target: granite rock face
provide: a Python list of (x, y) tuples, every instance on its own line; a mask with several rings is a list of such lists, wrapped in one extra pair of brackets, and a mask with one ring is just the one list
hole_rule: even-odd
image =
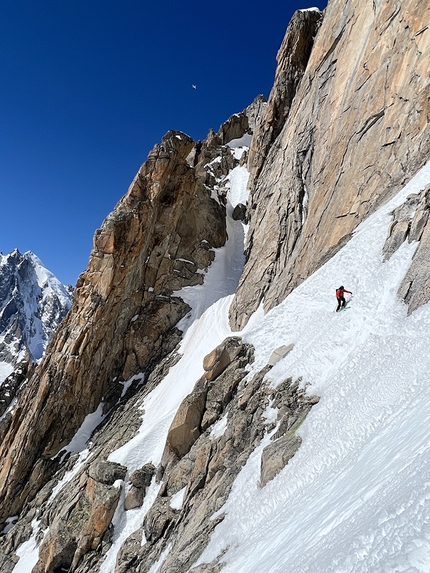
[[(71, 311), (52, 341), (47, 354), (26, 386), (2, 444), (0, 468), (0, 487), (6, 498), (0, 509), (0, 520), (19, 511), (25, 501), (33, 496), (52, 470), (52, 458), (69, 442), (87, 414), (95, 410), (103, 399), (106, 412), (121, 396), (122, 382), (148, 367), (151, 362), (169, 353), (181, 338), (174, 326), (188, 311), (190, 307), (172, 293), (184, 287), (203, 283), (203, 274), (214, 258), (213, 248), (222, 246), (226, 240), (225, 209), (221, 202), (214, 199), (196, 169), (190, 167), (187, 158), (196, 145), (192, 139), (180, 132), (168, 132), (160, 145), (156, 145), (142, 166), (126, 194), (96, 233), (88, 268), (79, 278)], [(31, 432), (37, 421), (38, 432)]]
[[(159, 383), (179, 357), (174, 351), (183, 334), (175, 327), (191, 308), (174, 293), (184, 287), (202, 284), (207, 270), (214, 258), (214, 249), (223, 246), (227, 238), (225, 198), (227, 187), (223, 182), (231, 170), (242, 161), (235, 151), (238, 142), (228, 145), (233, 140), (248, 140), (262, 99), (258, 99), (243, 112), (235, 115), (215, 134), (212, 130), (203, 142), (196, 142), (181, 132), (171, 131), (153, 149), (124, 196), (96, 233), (88, 267), (78, 280), (72, 308), (51, 342), (40, 364), (12, 376), (5, 389), (9, 391), (25, 376), (16, 402), (4, 400), (3, 410), (10, 408), (1, 421), (0, 489), (2, 493), (0, 524), (22, 512), (18, 523), (0, 542), (0, 568), (12, 567), (16, 561), (15, 550), (34, 528), (33, 519), (36, 514), (49, 531), (44, 537), (40, 532), (40, 558), (35, 571), (53, 572), (63, 568), (89, 571), (109, 544), (113, 516), (119, 500), (124, 498), (124, 509), (131, 510), (142, 505), (150, 478), (158, 469), (148, 465), (128, 477), (126, 469), (107, 461), (109, 453), (132, 438), (141, 421), (137, 402)], [(91, 440), (92, 458), (52, 503), (51, 495), (58, 482), (77, 461), (71, 441), (88, 415), (98, 408), (103, 422)], [(192, 430), (189, 445), (184, 449), (181, 431), (177, 430), (181, 439), (174, 441), (172, 431), (170, 445), (177, 444), (179, 457), (185, 455), (197, 436)]]
[(314, 40), (323, 18), (323, 14), (318, 10), (298, 10), (294, 14), (289, 24), (283, 41), (277, 55), (277, 68), (275, 74), (274, 86), (264, 110), (259, 116), (257, 120), (250, 149), (248, 165), (253, 178), (257, 179), (271, 146), (282, 130), (291, 108), (295, 95), (308, 63)]
[[(181, 132), (170, 131), (152, 151), (127, 192), (96, 233), (89, 265), (78, 281), (73, 305), (38, 366), (26, 365), (6, 381), (5, 392), (0, 397), (0, 492), (0, 525), (7, 524), (0, 535), (0, 571), (11, 573), (18, 560), (17, 549), (33, 534), (40, 553), (32, 573), (97, 573), (110, 549), (115, 547), (112, 573), (217, 573), (223, 569), (222, 554), (211, 563), (195, 565), (217, 525), (225, 518), (221, 511), (241, 470), (264, 438), (258, 486), (270, 488), (301, 445), (297, 430), (320, 398), (307, 394), (305, 380), (288, 378), (272, 388), (269, 373), (295, 347), (292, 342), (274, 348), (264, 368), (254, 365), (254, 349), (238, 336), (229, 336), (205, 357), (184, 398), (182, 393), (162, 430), (156, 425), (151, 440), (157, 434), (157, 459), (127, 456), (126, 466), (110, 461), (111, 454), (130, 442), (142, 427), (148, 396), (181, 359), (179, 322), (191, 309), (176, 293), (183, 287), (201, 285), (216, 249), (227, 240), (226, 212), (228, 177), (232, 169), (248, 162), (252, 178), (250, 202), (239, 206), (234, 216), (250, 224), (246, 248), (247, 262), (229, 313), (233, 327), (240, 330), (262, 301), (269, 310), (346, 243), (357, 225), (410, 178), (427, 158), (429, 150), (429, 102), (428, 71), (430, 32), (427, 26), (430, 9), (410, 0), (381, 1), (331, 0), (324, 15), (315, 9), (295, 13), (279, 52), (275, 84), (267, 103), (260, 96), (243, 112), (232, 116), (217, 132), (210, 130), (206, 139), (197, 143)], [(418, 243), (415, 256), (398, 294), (409, 304), (409, 311), (430, 300), (428, 264), (430, 249), (429, 188), (411, 196), (396, 210), (381, 257), (388, 260), (405, 240)], [(83, 450), (75, 451), (70, 445), (85, 418), (97, 410), (101, 419)], [(140, 520), (130, 535), (116, 526), (138, 515)], [(239, 141), (249, 142), (253, 133), (250, 154), (234, 152)], [(18, 392), (12, 399), (5, 396), (8, 391)]]
[(256, 137), (252, 144), (251, 174), (253, 181), (248, 212), (250, 223), (247, 244), (247, 261), (231, 311), (231, 323), (234, 329), (240, 330), (263, 299), (266, 311), (274, 306), (345, 244), (358, 224), (405, 184), (427, 160), (430, 149), (428, 64), (430, 53), (429, 7), (413, 0), (381, 2), (331, 0), (326, 9), (304, 72), (289, 104), (279, 111), (274, 102), (288, 100), (289, 89), (284, 83), (289, 63), (295, 56), (288, 51), (296, 49), (288, 40), (289, 30), (278, 57), (279, 64), (273, 89), (261, 121), (276, 126), (279, 134), (268, 147), (276, 132), (267, 139)]

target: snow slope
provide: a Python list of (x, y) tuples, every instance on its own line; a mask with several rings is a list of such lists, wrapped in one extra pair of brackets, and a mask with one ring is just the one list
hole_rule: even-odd
[[(397, 299), (396, 293), (417, 246), (405, 243), (388, 262), (382, 263), (382, 249), (390, 222), (389, 213), (411, 193), (420, 191), (430, 180), (430, 167), (428, 163), (396, 198), (361, 225), (350, 242), (322, 268), (298, 288), (280, 305), (265, 316), (259, 310), (243, 332), (245, 341), (253, 343), (257, 350), (256, 370), (265, 364), (273, 348), (283, 343), (295, 343), (295, 349), (271, 371), (269, 376), (275, 386), (289, 376), (301, 377), (312, 393), (322, 397), (299, 431), (303, 439), (301, 448), (285, 469), (262, 490), (258, 484), (261, 451), (267, 441), (255, 452), (237, 479), (229, 499), (222, 511), (227, 513), (199, 562), (211, 561), (227, 547), (225, 572), (267, 573), (284, 572), (409, 572), (430, 572), (430, 481), (428, 476), (430, 403), (428, 336), (430, 329), (430, 304), (407, 316), (405, 305)], [(341, 283), (355, 293), (348, 311), (335, 314), (334, 290)]]
[[(228, 516), (217, 528), (199, 563), (212, 561), (227, 548), (223, 559), (226, 573), (343, 572), (430, 572), (430, 483), (426, 469), (430, 452), (427, 437), (430, 418), (430, 405), (428, 335), (430, 327), (430, 306), (426, 305), (407, 318), (405, 305), (395, 295), (417, 246), (405, 243), (388, 262), (382, 264), (382, 249), (390, 222), (390, 212), (411, 193), (420, 191), (430, 180), (430, 164), (423, 168), (396, 198), (361, 225), (350, 242), (331, 260), (297, 289), (280, 305), (265, 316), (259, 309), (242, 333), (244, 340), (256, 346), (256, 360), (253, 371), (264, 366), (274, 348), (294, 341), (295, 349), (270, 372), (274, 386), (290, 376), (301, 377), (312, 393), (322, 397), (301, 428), (302, 446), (286, 468), (263, 489), (258, 486), (261, 450), (268, 443), (266, 438), (239, 475), (223, 511)], [(224, 250), (219, 253), (203, 287), (188, 289), (189, 300), (198, 319), (188, 326), (182, 347), (183, 358), (142, 406), (145, 414), (140, 434), (131, 442), (113, 454), (110, 459), (128, 465), (130, 471), (146, 462), (159, 463), (168, 427), (178, 406), (202, 373), (202, 357), (230, 334), (227, 319), (231, 291), (222, 293), (229, 267), (225, 262), (242, 248), (232, 239)], [(355, 294), (348, 311), (336, 314), (334, 292), (341, 282)], [(135, 522), (122, 514), (116, 536), (124, 538), (142, 522), (142, 512), (135, 510)], [(112, 570), (119, 544), (108, 555), (100, 572), (107, 573)], [(206, 298), (215, 291), (220, 298), (216, 301)], [(201, 307), (198, 311), (193, 297), (198, 296)], [(241, 190), (233, 189), (232, 195), (242, 196)]]
[[(412, 192), (417, 192), (430, 182), (430, 162), (393, 200), (359, 226), (349, 244), (267, 315), (258, 310), (240, 335), (256, 347), (253, 372), (264, 366), (275, 347), (294, 342), (295, 348), (268, 373), (274, 386), (291, 376), (304, 378), (302, 383), (321, 398), (299, 430), (303, 443), (295, 456), (278, 476), (261, 489), (259, 483), (261, 451), (270, 439), (268, 435), (239, 474), (222, 512), (227, 513), (198, 562), (209, 562), (222, 554), (226, 573), (349, 573), (428, 573), (430, 569), (430, 481), (427, 470), (430, 451), (427, 435), (430, 419), (430, 355), (427, 350), (430, 325), (430, 304), (407, 316), (405, 305), (397, 299), (397, 290), (417, 246), (405, 243), (388, 262), (382, 263), (382, 248), (390, 222), (389, 213)], [(184, 289), (180, 292), (193, 309), (180, 325), (185, 331), (181, 352), (183, 356), (157, 388), (142, 402), (143, 421), (139, 433), (127, 444), (111, 454), (109, 459), (127, 465), (129, 474), (147, 462), (159, 464), (168, 429), (179, 405), (203, 373), (202, 358), (231, 333), (228, 324), (228, 310), (243, 264), (243, 224), (228, 219), (229, 241), (217, 254), (202, 286)], [(126, 538), (140, 527), (145, 513), (156, 496), (159, 486), (152, 482), (143, 507), (124, 512), (120, 503), (114, 518), (113, 545), (107, 554), (99, 572), (113, 573), (119, 547)], [(335, 289), (341, 284), (355, 293), (347, 311), (335, 313)], [(247, 182), (242, 171), (230, 176), (230, 202), (243, 197)], [(13, 573), (30, 573), (24, 562), (36, 562), (31, 537)], [(165, 555), (150, 570), (157, 573), (162, 565)], [(213, 431), (223, 432), (222, 420)]]

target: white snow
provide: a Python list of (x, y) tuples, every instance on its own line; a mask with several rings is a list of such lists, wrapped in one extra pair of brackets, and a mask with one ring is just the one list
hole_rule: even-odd
[(186, 490), (186, 487), (182, 488), (182, 489), (172, 496), (170, 503), (170, 505), (173, 509), (177, 509), (178, 510), (182, 509), (184, 498)]
[[(393, 200), (361, 224), (348, 244), (266, 316), (260, 307), (240, 335), (255, 346), (254, 373), (265, 365), (274, 349), (294, 342), (294, 349), (274, 366), (267, 377), (275, 387), (289, 376), (302, 377), (308, 392), (322, 397), (300, 428), (302, 446), (284, 469), (262, 489), (259, 485), (261, 452), (270, 439), (267, 435), (237, 476), (228, 500), (220, 512), (226, 514), (197, 563), (209, 562), (222, 555), (223, 573), (396, 573), (428, 573), (430, 569), (430, 494), (428, 429), (430, 425), (430, 355), (428, 345), (430, 326), (430, 304), (423, 306), (407, 317), (407, 308), (397, 297), (397, 289), (412, 260), (417, 245), (404, 243), (389, 261), (382, 263), (382, 249), (391, 220), (389, 213), (411, 193), (420, 191), (430, 181), (430, 162)], [(159, 464), (169, 426), (179, 405), (203, 373), (202, 358), (230, 334), (228, 311), (243, 265), (243, 225), (228, 219), (229, 242), (219, 250), (202, 286), (183, 289), (180, 294), (193, 309), (179, 326), (184, 330), (180, 360), (158, 386), (142, 401), (142, 427), (133, 439), (108, 457), (127, 466), (129, 474), (149, 462)], [(152, 480), (143, 507), (125, 512), (121, 500), (114, 518), (114, 539), (99, 573), (112, 573), (121, 543), (140, 526), (161, 485)], [(348, 312), (335, 313), (335, 289), (341, 284), (355, 293)], [(32, 538), (19, 550), (30, 559), (26, 567), (22, 558), (13, 573), (29, 573), (35, 562), (31, 546)], [(228, 211), (243, 191), (244, 174), (239, 191), (232, 176)], [(169, 547), (150, 571), (158, 572), (168, 553)], [(226, 418), (212, 428), (213, 435), (223, 431)], [(274, 410), (266, 409), (266, 420), (274, 421)]]
[(76, 474), (77, 474), (84, 464), (86, 462), (90, 459), (92, 455), (88, 449), (83, 449), (79, 454), (78, 458), (74, 464), (72, 469), (66, 472), (62, 479), (57, 483), (53, 490), (49, 499), (49, 503), (54, 500), (58, 493), (62, 490), (65, 485), (71, 481)]
[[(428, 335), (430, 324), (430, 304), (407, 316), (405, 305), (397, 299), (397, 289), (411, 261), (417, 245), (405, 243), (389, 261), (383, 264), (381, 252), (391, 220), (389, 213), (411, 193), (420, 191), (430, 180), (430, 164), (424, 168), (396, 198), (361, 225), (348, 245), (266, 316), (259, 308), (241, 335), (257, 348), (253, 372), (265, 365), (275, 347), (294, 342), (294, 349), (271, 370), (269, 378), (275, 386), (289, 376), (302, 377), (310, 393), (322, 396), (300, 429), (303, 445), (284, 470), (262, 490), (259, 486), (261, 449), (269, 442), (267, 436), (240, 473), (222, 512), (228, 514), (218, 526), (198, 563), (210, 562), (227, 550), (223, 558), (226, 573), (281, 573), (291, 569), (297, 573), (426, 572), (430, 571), (430, 481), (427, 477), (428, 456), (427, 429), (430, 423), (430, 401)], [(159, 463), (168, 428), (179, 404), (203, 372), (201, 359), (230, 333), (227, 318), (229, 305), (240, 273), (243, 233), (240, 224), (229, 221), (229, 243), (217, 255), (203, 286), (180, 291), (194, 310), (179, 325), (186, 330), (181, 349), (183, 356), (162, 383), (144, 400), (142, 428), (136, 437), (109, 457), (127, 465), (130, 472), (148, 462)], [(347, 313), (335, 314), (335, 289), (342, 283), (355, 294)], [(145, 510), (139, 510), (134, 528), (141, 524)], [(230, 205), (238, 190), (233, 183), (229, 198)], [(275, 419), (273, 410), (266, 410), (267, 421)], [(212, 431), (223, 432), (224, 419)], [(106, 559), (114, 563), (113, 548)]]
[(251, 142), (251, 138), (252, 138), (251, 134), (245, 134), (240, 138), (234, 139), (230, 141), (227, 145), (231, 148), (233, 149), (243, 147), (247, 147), (249, 148)]
[(66, 447), (61, 450), (61, 453), (65, 452), (69, 452), (72, 454), (80, 453), (86, 449), (90, 437), (93, 432), (106, 416), (103, 413), (103, 403), (100, 403), (97, 409), (92, 413), (87, 415), (80, 427), (71, 441)]
[[(244, 339), (256, 345), (255, 371), (264, 365), (274, 347), (282, 343), (295, 342), (295, 348), (272, 369), (270, 378), (275, 386), (289, 376), (302, 376), (310, 391), (323, 397), (299, 430), (303, 442), (298, 452), (283, 471), (263, 489), (258, 486), (261, 446), (251, 457), (238, 477), (228, 500), (222, 510), (228, 515), (217, 528), (199, 562), (210, 562), (227, 548), (224, 572), (325, 572), (347, 573), (429, 572), (430, 566), (430, 482), (428, 478), (430, 406), (428, 335), (430, 324), (430, 305), (425, 305), (408, 317), (405, 305), (396, 298), (397, 289), (411, 261), (417, 245), (405, 243), (389, 261), (383, 264), (381, 252), (390, 222), (389, 213), (411, 193), (420, 191), (430, 180), (430, 167), (428, 163), (396, 198), (360, 225), (352, 240), (334, 257), (265, 317), (259, 309), (244, 331)], [(340, 282), (355, 293), (349, 313), (335, 314), (333, 292)]]
[(306, 9), (301, 9), (298, 11), (302, 12), (313, 11), (320, 12), (320, 9), (316, 7), (311, 7)]
[(0, 386), (4, 381), (13, 371), (13, 366), (5, 362), (0, 362)]
[(225, 415), (218, 420), (212, 427), (211, 431), (210, 436), (214, 438), (217, 438), (223, 435), (227, 427), (228, 418), (226, 413)]
[(33, 519), (31, 524), (32, 528), (32, 534), (28, 540), (18, 547), (16, 554), (19, 558), (19, 560), (12, 571), (12, 573), (30, 573), (38, 560), (39, 553), (38, 548), (39, 544), (36, 538), (40, 529), (40, 525), (38, 519)]

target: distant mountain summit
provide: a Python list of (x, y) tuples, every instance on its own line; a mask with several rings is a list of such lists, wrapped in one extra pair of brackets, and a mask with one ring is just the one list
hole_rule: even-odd
[(48, 343), (60, 322), (71, 306), (72, 294), (72, 287), (66, 287), (45, 267), (37, 256), (29, 251), (23, 254), (16, 249), (8, 255), (0, 254), (0, 380), (10, 373), (16, 363), (25, 358), (36, 360), (41, 358)]

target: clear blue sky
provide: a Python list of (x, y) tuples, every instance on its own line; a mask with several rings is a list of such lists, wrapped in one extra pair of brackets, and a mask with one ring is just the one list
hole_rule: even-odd
[(292, 14), (298, 8), (325, 7), (326, 0), (313, 2), (280, 0), (240, 2), (235, 0), (204, 3), (193, 0), (165, 0), (161, 2), (138, 0), (15, 0), (2, 3), (0, 24), (0, 251), (5, 254), (17, 248), (22, 252), (32, 250), (62, 282), (75, 284), (78, 276), (87, 266), (94, 232), (126, 191), (136, 172), (150, 150), (170, 128), (182, 130), (195, 139), (203, 139), (211, 127), (215, 129), (233, 113), (241, 111), (260, 93), (268, 97), (273, 81), (277, 52)]

